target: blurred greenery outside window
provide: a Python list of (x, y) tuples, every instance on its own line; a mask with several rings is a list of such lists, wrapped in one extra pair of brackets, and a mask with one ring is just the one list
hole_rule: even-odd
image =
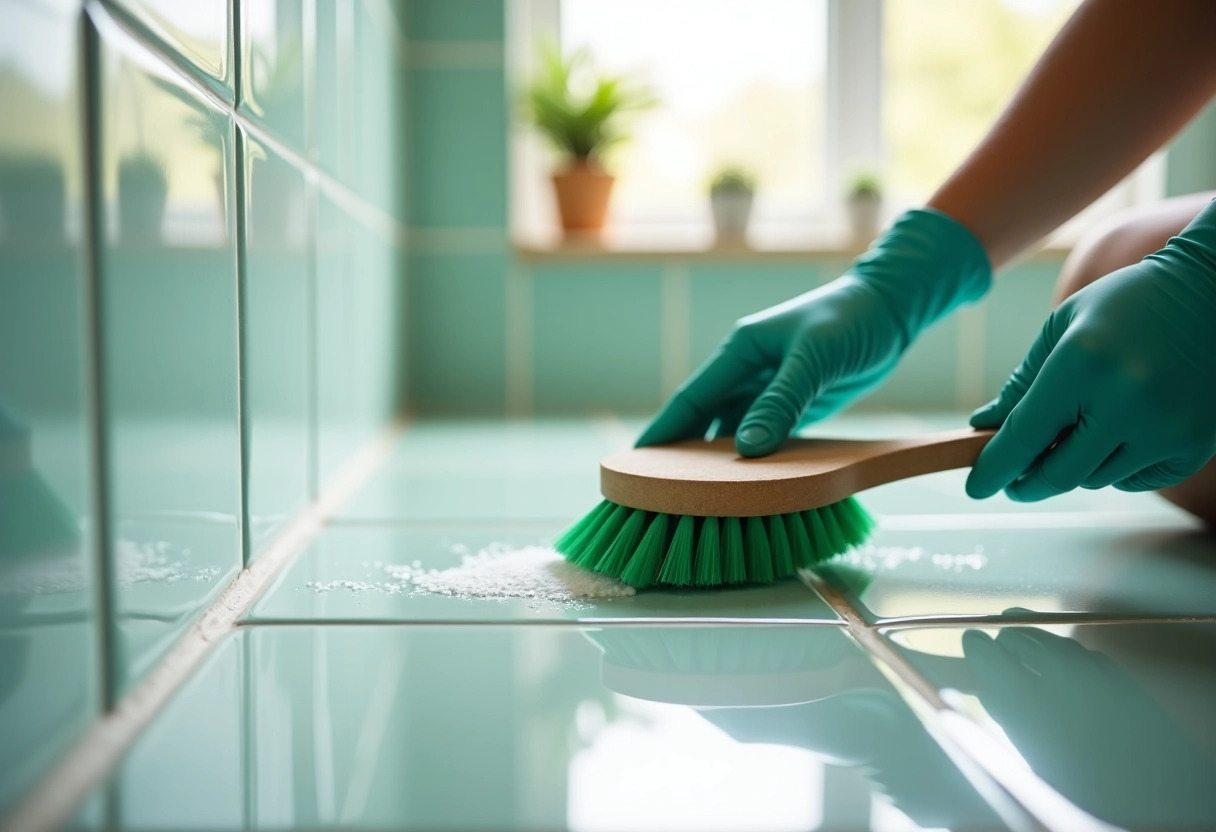
[[(842, 192), (851, 175), (862, 167), (879, 170), (885, 187), (888, 213), (923, 202), (978, 142), (1080, 0), (611, 0), (521, 0), (533, 6), (531, 32), (536, 33), (537, 9), (548, 9), (553, 18), (538, 28), (558, 33), (564, 53), (588, 48), (601, 70), (646, 80), (663, 102), (633, 122), (632, 140), (614, 149), (607, 162), (618, 178), (611, 215), (614, 230), (708, 230), (707, 183), (722, 165), (743, 165), (759, 178), (752, 237), (762, 241), (801, 238), (810, 229), (828, 231), (844, 226)], [(1163, 166), (1157, 156), (1066, 227), (1064, 239), (1098, 216), (1162, 194)], [(515, 200), (516, 226), (552, 225), (546, 180), (553, 159), (536, 148), (523, 178), (531, 196)]]

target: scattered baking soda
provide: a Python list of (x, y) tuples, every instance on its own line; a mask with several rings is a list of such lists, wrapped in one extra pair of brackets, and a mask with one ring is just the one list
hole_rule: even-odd
[[(191, 553), (189, 549), (176, 549), (168, 541), (150, 541), (140, 542), (119, 539), (115, 551), (115, 580), (119, 590), (127, 590), (139, 584), (176, 584), (182, 582), (213, 582), (221, 573), (220, 567), (193, 567), (189, 564)], [(65, 594), (85, 591), (89, 586), (86, 562), (79, 551), (73, 549), (27, 562), (0, 566), (0, 596)]]
[(971, 553), (931, 553), (921, 547), (898, 547), (876, 546), (871, 544), (855, 549), (832, 562), (841, 562), (870, 571), (890, 571), (911, 563), (927, 562), (934, 568), (955, 573), (971, 570), (978, 570), (987, 565), (987, 558), (981, 546)]
[(318, 592), (345, 590), (353, 593), (380, 592), (387, 594), (443, 595), (469, 599), (493, 599), (522, 598), (532, 601), (530, 607), (537, 608), (542, 602), (581, 609), (583, 601), (636, 595), (635, 589), (614, 579), (577, 567), (550, 548), (539, 546), (512, 547), (495, 543), (472, 555), (464, 546), (453, 547), (453, 552), (461, 555), (461, 565), (441, 570), (424, 570), (416, 559), (411, 564), (384, 564), (377, 562), (376, 567), (391, 579), (386, 581), (313, 581), (306, 585)]

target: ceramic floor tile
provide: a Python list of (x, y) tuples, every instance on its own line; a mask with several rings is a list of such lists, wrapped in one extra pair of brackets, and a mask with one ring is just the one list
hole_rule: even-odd
[(980, 723), (995, 740), (1017, 753), (1040, 777), (1082, 809), (1118, 827), (1152, 829), (1216, 829), (1216, 715), (1211, 706), (1216, 694), (1216, 624), (1123, 623), (1051, 627), (1010, 626), (987, 629), (940, 628), (898, 630), (890, 636), (914, 665), (939, 686), (952, 689), (957, 707)]
[(1007, 527), (880, 530), (865, 547), (840, 557), (818, 570), (829, 582), (837, 586), (868, 619), (951, 615), (998, 616), (1012, 609), (1012, 614), (1061, 612), (1120, 617), (1216, 615), (1216, 539), (1188, 524), (1154, 528), (1095, 525), (1048, 528)]
[(420, 422), (407, 427), (401, 443), (384, 467), (358, 492), (342, 513), (344, 518), (429, 520), (448, 519), (546, 519), (568, 524), (593, 508), (600, 499), (598, 488), (599, 459), (628, 445), (632, 437), (614, 421), (578, 420)]
[(115, 818), (119, 829), (210, 829), (319, 828), (431, 830), (688, 830), (1002, 828), (996, 816), (931, 738), (878, 669), (835, 627), (645, 627), (582, 629), (567, 627), (308, 627), (248, 627), (220, 647), (135, 744), (117, 773)]
[(575, 602), (528, 598), (483, 598), (421, 593), (399, 576), (404, 568), (416, 566), (423, 570), (445, 570), (459, 566), (465, 554), (475, 554), (492, 546), (510, 552), (552, 541), (562, 526), (550, 524), (469, 524), (441, 523), (423, 527), (407, 525), (337, 525), (328, 527), (306, 551), (300, 553), (248, 614), (251, 621), (321, 621), (332, 620), (399, 621), (568, 621), (594, 619), (687, 618), (791, 619), (815, 621), (838, 621), (834, 612), (813, 591), (796, 579), (765, 586), (712, 590), (646, 590), (629, 597), (582, 599)]

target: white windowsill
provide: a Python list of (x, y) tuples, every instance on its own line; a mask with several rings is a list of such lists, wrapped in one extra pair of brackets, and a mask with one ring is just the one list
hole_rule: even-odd
[[(689, 261), (724, 261), (753, 260), (778, 261), (850, 260), (864, 252), (871, 240), (856, 237), (842, 230), (803, 231), (797, 234), (756, 233), (744, 241), (718, 241), (708, 228), (660, 227), (643, 228), (608, 228), (601, 234), (562, 234), (555, 229), (542, 233), (513, 233), (512, 246), (516, 258), (523, 262), (572, 261), (641, 261), (664, 260)], [(1061, 260), (1071, 251), (1073, 241), (1053, 239), (1020, 261), (1042, 259)]]

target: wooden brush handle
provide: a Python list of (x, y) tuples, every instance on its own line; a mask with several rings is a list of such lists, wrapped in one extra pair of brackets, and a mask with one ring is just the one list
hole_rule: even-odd
[(736, 517), (780, 514), (822, 507), (877, 485), (933, 472), (971, 466), (995, 431), (964, 429), (893, 440), (789, 439), (781, 450), (769, 456), (751, 459), (738, 456), (731, 437), (709, 441), (693, 440), (667, 445), (638, 448), (607, 457), (601, 464), (601, 492), (607, 500), (633, 508), (678, 515)]

